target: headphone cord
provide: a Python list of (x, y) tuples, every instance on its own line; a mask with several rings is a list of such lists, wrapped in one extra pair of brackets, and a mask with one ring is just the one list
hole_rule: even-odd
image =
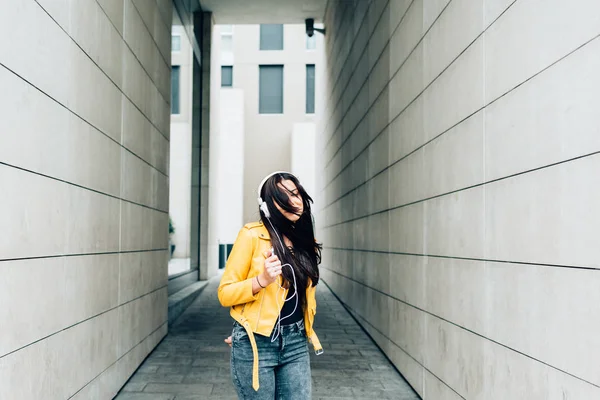
[[(276, 303), (279, 310), (279, 303), (278, 299), (279, 295), (279, 292), (282, 288), (284, 291), (282, 298), (284, 303), (291, 300), (295, 298), (295, 303), (293, 311), (287, 316), (281, 317), (281, 309), (279, 312), (278, 319), (274, 328), (272, 337), (271, 342), (276, 341), (280, 335), (281, 329), (281, 321), (292, 316), (296, 312), (298, 305), (298, 296), (297, 283), (294, 269), (291, 264), (287, 263), (282, 265), (282, 267), (287, 266), (291, 269), (294, 282), (294, 294), (289, 298), (285, 300), (285, 289), (278, 281), (277, 283), (279, 287), (277, 291), (276, 298)], [(271, 226), (279, 241), (285, 252), (285, 247), (282, 240), (269, 218), (267, 220)]]

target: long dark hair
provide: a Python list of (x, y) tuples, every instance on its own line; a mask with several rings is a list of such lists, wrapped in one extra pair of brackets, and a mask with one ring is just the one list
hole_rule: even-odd
[[(281, 261), (282, 265), (288, 263), (293, 267), (296, 279), (297, 288), (307, 288), (310, 279), (312, 286), (317, 286), (319, 279), (319, 272), (318, 265), (321, 261), (321, 253), (322, 245), (316, 242), (314, 234), (313, 217), (311, 211), (312, 199), (294, 175), (287, 173), (279, 173), (267, 179), (261, 189), (260, 196), (267, 204), (270, 215), (269, 222), (261, 209), (260, 212), (262, 220), (269, 233), (275, 253)], [(298, 214), (299, 210), (290, 204), (289, 198), (292, 194), (278, 185), (283, 180), (291, 180), (297, 188), (303, 202), (303, 211), (298, 220), (293, 222), (286, 218), (275, 205), (275, 203), (285, 211)], [(286, 285), (293, 282), (292, 271), (287, 267), (283, 267), (282, 272)], [(284, 235), (292, 242), (292, 249), (285, 248)], [(304, 304), (304, 290), (298, 290), (298, 294)]]

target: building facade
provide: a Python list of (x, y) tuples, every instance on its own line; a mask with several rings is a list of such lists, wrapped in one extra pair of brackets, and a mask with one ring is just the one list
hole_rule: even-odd
[(215, 189), (210, 215), (215, 215), (213, 236), (210, 240), (209, 257), (214, 256), (216, 250), (215, 243), (219, 245), (219, 265), (223, 265), (228, 245), (232, 244), (239, 230), (245, 223), (259, 219), (256, 188), (264, 176), (273, 171), (282, 170), (295, 172), (310, 194), (315, 194), (316, 123), (319, 116), (319, 102), (323, 101), (321, 82), (317, 82), (316, 71), (323, 67), (324, 41), (322, 35), (316, 34), (310, 38), (306, 35), (304, 24), (248, 24), (244, 25), (216, 25), (213, 53), (220, 52), (221, 67), (220, 76), (214, 75), (220, 86), (218, 131), (214, 136), (211, 148), (211, 158), (215, 160), (214, 179), (219, 183)]

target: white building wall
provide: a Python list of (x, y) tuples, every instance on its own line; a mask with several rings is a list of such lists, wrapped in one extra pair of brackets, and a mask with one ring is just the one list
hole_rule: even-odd
[[(216, 136), (221, 150), (211, 149), (211, 156), (223, 158), (218, 164), (218, 172), (214, 172), (220, 185), (230, 185), (237, 197), (229, 197), (233, 192), (219, 188), (218, 199), (210, 205), (212, 215), (217, 216), (218, 232), (210, 239), (213, 245), (233, 243), (242, 224), (259, 219), (256, 189), (263, 177), (274, 170), (298, 171), (303, 184), (307, 186), (312, 196), (316, 189), (314, 174), (315, 145), (314, 130), (323, 91), (319, 82), (324, 51), (322, 36), (317, 34), (317, 49), (306, 50), (306, 38), (304, 25), (284, 25), (284, 49), (279, 51), (261, 51), (259, 47), (260, 25), (234, 25), (233, 30), (233, 51), (222, 51), (219, 37), (223, 27), (218, 25), (212, 47), (218, 49), (222, 65), (233, 65), (233, 88), (221, 88), (221, 112), (219, 118), (219, 132)], [(284, 114), (259, 114), (259, 65), (276, 64), (284, 66)], [(317, 114), (306, 114), (306, 64), (315, 64), (317, 76), (315, 92)], [(218, 253), (211, 251), (212, 265), (218, 263)], [(212, 78), (220, 83), (220, 73)]]
[(176, 231), (171, 237), (172, 243), (176, 245), (173, 258), (190, 258), (191, 220), (192, 140), (192, 102), (193, 50), (189, 39), (179, 18), (175, 12), (172, 33), (179, 36), (181, 41), (181, 50), (171, 52), (171, 65), (180, 67), (180, 83), (179, 87), (180, 99), (180, 114), (171, 114), (171, 136), (170, 147), (172, 156), (170, 160), (170, 181), (169, 194), (170, 200), (169, 213)]
[(317, 135), (322, 161), (318, 176), (324, 176), (320, 187), (324, 207), (317, 219), (325, 246), (322, 276), (424, 399), (600, 399), (600, 324), (598, 316), (600, 254), (595, 232), (600, 224), (600, 187), (596, 182), (600, 168), (600, 125), (598, 93), (600, 86), (600, 2), (589, 0), (565, 2), (457, 0), (443, 1), (375, 1), (369, 2), (330, 1), (325, 18), (329, 85), (322, 131)]
[(0, 164), (0, 223), (4, 230), (0, 242), (0, 399), (111, 399), (146, 356), (167, 333), (168, 184), (171, 2), (167, 1), (98, 1), (63, 2), (41, 1), (2, 2), (0, 6)]
[[(235, 25), (234, 30), (234, 53), (235, 59), (233, 85), (244, 91), (245, 135), (244, 204), (244, 223), (259, 219), (258, 206), (256, 200), (256, 188), (260, 181), (269, 173), (276, 170), (291, 170), (291, 157), (292, 135), (294, 124), (305, 122), (314, 122), (316, 118), (315, 114), (306, 114), (306, 64), (315, 64), (318, 71), (322, 57), (323, 43), (319, 40), (316, 48), (322, 51), (306, 50), (306, 38), (304, 25), (284, 25), (284, 49), (280, 51), (261, 51), (259, 47), (260, 25)], [(279, 64), (284, 66), (284, 114), (259, 114), (259, 65)], [(321, 100), (319, 88), (316, 88), (316, 101)]]

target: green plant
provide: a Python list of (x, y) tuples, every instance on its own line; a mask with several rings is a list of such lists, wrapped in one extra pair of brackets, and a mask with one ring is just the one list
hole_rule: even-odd
[(175, 231), (175, 230), (171, 217), (169, 217), (169, 234), (173, 234)]

